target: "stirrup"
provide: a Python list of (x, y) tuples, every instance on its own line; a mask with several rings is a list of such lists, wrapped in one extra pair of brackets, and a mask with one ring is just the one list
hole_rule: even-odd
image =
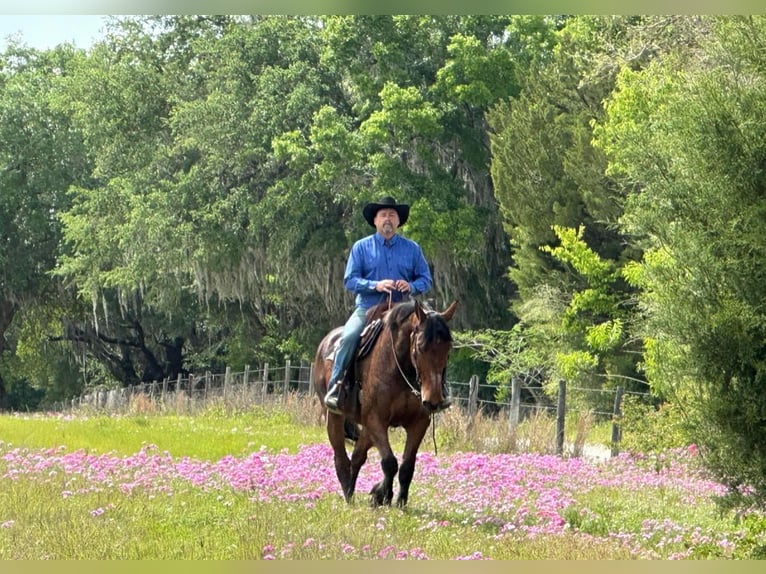
[(338, 414), (343, 414), (339, 407), (338, 403), (340, 391), (340, 382), (338, 381), (331, 385), (323, 400), (324, 404), (329, 411)]

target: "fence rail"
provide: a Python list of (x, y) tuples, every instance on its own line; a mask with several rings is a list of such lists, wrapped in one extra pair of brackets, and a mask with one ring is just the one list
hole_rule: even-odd
[[(186, 406), (195, 405), (203, 407), (209, 400), (226, 399), (242, 404), (264, 403), (280, 398), (286, 399), (289, 393), (312, 395), (313, 365), (304, 363), (294, 365), (288, 359), (284, 365), (272, 366), (265, 364), (255, 369), (246, 366), (243, 372), (232, 372), (228, 367), (224, 373), (206, 373), (146, 383), (118, 389), (96, 388), (67, 402), (56, 405), (54, 410), (65, 411), (86, 407), (107, 412), (120, 412), (125, 410), (136, 396), (148, 397), (164, 404), (184, 402)], [(508, 401), (480, 399), (481, 391), (494, 391), (495, 386), (481, 383), (475, 374), (468, 382), (447, 381), (454, 404), (467, 412), (470, 422), (480, 410), (490, 409), (494, 412), (507, 411), (510, 428), (514, 428), (525, 418), (541, 410), (555, 412), (557, 428), (556, 447), (558, 455), (564, 453), (564, 430), (568, 405), (568, 398), (579, 393), (605, 393), (614, 395), (613, 407), (610, 411), (590, 410), (599, 419), (612, 421), (611, 454), (617, 456), (622, 435), (622, 400), (625, 394), (641, 395), (645, 393), (626, 392), (621, 386), (614, 389), (592, 389), (569, 386), (563, 381), (559, 381), (557, 395), (549, 404), (522, 402), (522, 389), (531, 390), (517, 378), (512, 379)]]

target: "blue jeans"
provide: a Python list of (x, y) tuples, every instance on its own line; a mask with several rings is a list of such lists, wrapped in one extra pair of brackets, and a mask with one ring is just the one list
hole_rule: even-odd
[(366, 322), (366, 309), (357, 307), (347, 321), (344, 326), (339, 345), (336, 354), (330, 378), (331, 383), (336, 382), (341, 377), (354, 353), (358, 344)]

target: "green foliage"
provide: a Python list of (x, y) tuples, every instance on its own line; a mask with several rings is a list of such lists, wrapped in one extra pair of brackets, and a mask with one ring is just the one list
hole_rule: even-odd
[(578, 381), (594, 371), (598, 365), (598, 358), (592, 354), (586, 351), (572, 351), (568, 353), (555, 353), (553, 364), (557, 372), (564, 380), (571, 381)]
[[(519, 292), (512, 306), (525, 328), (536, 331), (541, 353), (569, 374), (577, 373), (581, 383), (646, 389), (638, 370), (665, 368), (642, 357), (643, 343), (637, 331), (641, 309), (634, 304), (639, 285), (634, 262), (641, 258), (641, 250), (654, 248), (639, 241), (636, 210), (624, 214), (624, 206), (644, 201), (639, 191), (656, 180), (668, 180), (668, 163), (660, 150), (677, 150), (684, 145), (681, 139), (665, 142), (665, 135), (687, 124), (678, 113), (667, 113), (665, 100), (645, 98), (646, 92), (669, 93), (684, 79), (673, 66), (693, 61), (708, 27), (706, 19), (659, 16), (578, 16), (557, 18), (529, 17), (515, 19), (509, 27), (509, 42), (518, 47), (527, 68), (518, 99), (497, 102), (488, 113), (493, 160), (491, 172), (504, 223), (513, 247), (513, 264), (508, 273)], [(605, 113), (626, 119), (603, 138), (602, 127)], [(658, 211), (668, 209), (668, 199), (657, 193), (650, 200)], [(627, 146), (614, 130), (621, 128), (634, 145)], [(666, 60), (669, 64), (661, 74), (647, 73)], [(651, 335), (661, 339), (664, 331), (651, 328)], [(675, 371), (676, 380), (688, 376), (679, 369)], [(644, 168), (650, 179), (635, 175)], [(620, 93), (623, 82), (633, 89)], [(693, 310), (684, 309), (685, 315), (697, 315)], [(625, 169), (634, 170), (623, 178)]]
[(63, 80), (79, 64), (80, 55), (64, 47), (44, 53), (10, 46), (2, 58), (2, 73), (0, 80), (0, 201), (0, 303), (5, 304), (9, 299), (17, 303), (47, 295), (52, 289), (48, 271), (53, 267), (61, 231), (55, 214), (67, 209), (69, 202), (65, 192), (70, 184), (82, 181), (88, 177), (88, 160), (80, 135), (66, 114), (57, 109), (55, 102)]
[[(515, 15), (511, 20), (507, 28), (509, 48), (515, 56), (517, 64), (527, 73), (533, 65), (544, 65), (552, 58), (554, 47), (558, 44), (557, 32), (569, 17), (565, 16), (543, 15)], [(519, 74), (523, 78), (525, 74)]]
[[(474, 351), (469, 344), (461, 343), (462, 335), (453, 331), (453, 348), (450, 354), (447, 370), (447, 379), (448, 383), (453, 381), (462, 382), (469, 381), (472, 376), (477, 375), (481, 381), (488, 381), (488, 372), (492, 365), (477, 358)], [(452, 388), (451, 390), (454, 394), (459, 390), (464, 392), (467, 396), (467, 388), (462, 386), (458, 389)]]
[(621, 429), (621, 439), (620, 446), (621, 450), (637, 453), (658, 454), (669, 450), (688, 447), (693, 441), (693, 426), (681, 407), (674, 403), (666, 402), (659, 404), (647, 403), (645, 399), (631, 395), (624, 395), (622, 403), (622, 416), (619, 422)]
[(431, 104), (424, 102), (421, 93), (414, 87), (402, 88), (388, 81), (383, 87), (380, 93), (381, 110), (372, 113), (368, 119), (360, 126), (361, 135), (367, 139), (370, 145), (376, 148), (384, 148), (390, 145), (403, 144), (414, 136), (427, 138), (437, 136), (440, 130), (438, 113)]
[[(5, 380), (14, 381), (11, 385), (12, 394), (18, 394), (18, 401), (8, 407), (24, 410), (46, 405), (79, 394), (83, 389), (85, 382), (82, 371), (81, 358), (76, 356), (71, 347), (61, 340), (62, 330), (62, 318), (66, 316), (67, 310), (49, 301), (44, 304), (28, 305), (16, 316), (10, 334), (14, 343), (15, 353), (0, 359), (0, 372)], [(31, 402), (23, 402), (17, 390), (25, 392)]]
[(762, 190), (764, 184), (762, 166), (766, 155), (764, 127), (760, 119), (764, 113), (763, 59), (757, 39), (765, 26), (762, 17), (716, 19), (717, 33), (700, 49), (710, 64), (702, 67), (685, 52), (677, 57), (656, 61), (641, 71), (624, 71), (620, 76), (618, 89), (607, 105), (607, 122), (596, 132), (598, 145), (608, 152), (613, 171), (638, 191), (627, 200), (623, 227), (645, 242), (646, 255), (639, 268), (630, 268), (628, 278), (643, 287), (639, 300), (645, 317), (641, 331), (647, 342), (646, 367), (652, 386), (679, 403), (695, 421), (693, 438), (705, 454), (705, 462), (736, 492), (743, 483), (753, 489), (753, 499), (762, 504), (766, 493), (766, 442), (763, 392), (764, 288), (766, 252)]
[[(540, 46), (534, 59), (540, 63), (529, 70), (518, 98), (512, 101), (500, 101), (489, 111), (490, 141), (493, 158), (491, 173), (505, 226), (514, 247), (514, 265), (510, 271), (510, 277), (518, 287), (521, 303), (515, 306), (519, 314), (524, 302), (534, 298), (541, 285), (558, 285), (566, 282), (559, 269), (538, 247), (555, 242), (554, 225), (573, 228), (583, 226), (589, 231), (589, 241), (601, 256), (617, 260), (624, 247), (614, 225), (620, 212), (610, 181), (604, 177), (605, 158), (590, 142), (593, 119), (603, 115), (601, 100), (611, 91), (610, 74), (601, 75), (602, 55), (571, 30), (589, 17), (568, 19), (559, 31), (556, 19), (545, 19), (548, 30)], [(601, 36), (605, 44), (620, 44), (619, 36), (627, 24), (620, 22), (612, 28), (594, 26), (595, 34)], [(608, 19), (589, 19), (598, 23)]]
[(493, 49), (483, 44), (480, 38), (457, 34), (452, 37), (447, 49), (449, 58), (445, 65), (437, 72), (436, 91), (445, 91), (452, 106), (465, 105), (485, 108), (506, 97), (517, 95), (515, 69), (512, 52), (505, 50)]
[(550, 254), (562, 264), (570, 277), (570, 287), (573, 291), (567, 302), (565, 294), (561, 294), (561, 301), (549, 306), (549, 312), (534, 314), (524, 307), (527, 329), (546, 331), (556, 344), (549, 346), (547, 363), (556, 377), (592, 388), (623, 386), (640, 386), (641, 382), (636, 376), (636, 360), (631, 343), (626, 336), (625, 325), (630, 318), (630, 308), (621, 303), (628, 295), (619, 281), (619, 271), (615, 263), (601, 257), (587, 245), (584, 239), (585, 227), (577, 229), (553, 226), (559, 244), (554, 247), (545, 245), (539, 249)]
[(585, 228), (581, 225), (578, 229), (567, 228), (562, 226), (554, 225), (553, 230), (560, 243), (555, 247), (545, 245), (541, 247), (542, 251), (549, 253), (562, 262), (570, 265), (578, 273), (597, 286), (602, 287), (615, 279), (614, 265), (609, 261), (601, 259), (584, 241)]
[[(486, 382), (496, 387), (494, 400), (506, 400), (509, 396), (512, 377), (524, 375), (533, 370), (539, 368), (542, 362), (541, 357), (537, 355), (538, 348), (529, 341), (529, 335), (518, 324), (509, 330), (496, 330), (490, 329), (478, 331), (467, 331), (453, 332), (454, 344), (457, 348), (482, 363), (486, 366)], [(481, 376), (482, 373), (469, 373)]]
[(588, 327), (586, 333), (586, 340), (588, 347), (598, 352), (605, 352), (614, 349), (623, 340), (623, 322), (619, 319), (605, 321), (598, 325)]
[(562, 324), (565, 332), (580, 334), (585, 333), (586, 342), (600, 344), (599, 333), (607, 331), (613, 335), (615, 328), (619, 329), (621, 323), (608, 320), (601, 322), (603, 318), (614, 315), (617, 311), (617, 298), (611, 287), (617, 278), (613, 262), (601, 259), (594, 251), (590, 249), (583, 239), (584, 227), (580, 226), (578, 230), (558, 226), (554, 226), (554, 231), (560, 243), (557, 247), (541, 246), (541, 250), (549, 253), (556, 259), (570, 266), (576, 274), (584, 280), (584, 287), (574, 293), (568, 306), (564, 313)]
[(734, 556), (735, 559), (750, 560), (762, 560), (766, 559), (766, 544), (764, 541), (766, 538), (766, 517), (753, 513), (746, 513), (743, 518), (741, 525), (744, 531), (744, 535), (738, 545), (737, 551)]

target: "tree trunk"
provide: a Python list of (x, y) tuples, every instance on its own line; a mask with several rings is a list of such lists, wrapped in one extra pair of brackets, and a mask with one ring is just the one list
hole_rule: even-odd
[[(8, 299), (3, 299), (0, 303), (0, 357), (6, 351), (6, 340), (5, 333), (13, 319), (18, 308), (17, 304)], [(7, 394), (4, 381), (0, 375), (0, 411), (4, 411), (7, 407)]]

